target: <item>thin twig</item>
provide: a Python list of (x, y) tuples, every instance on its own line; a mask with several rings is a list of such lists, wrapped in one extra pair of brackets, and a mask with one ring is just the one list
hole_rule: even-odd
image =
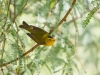
[(6, 37), (3, 42), (2, 48), (2, 52), (1, 59), (3, 58), (3, 55), (5, 47)]
[[(2, 45), (2, 49), (1, 60), (4, 58), (3, 57), (5, 49), (5, 46), (6, 38), (5, 38)], [(3, 75), (4, 75), (4, 72), (2, 66), (1, 69)], [(3, 62), (2, 60), (0, 63), (1, 64), (3, 64)]]
[(55, 8), (55, 7), (57, 4), (59, 0), (56, 0), (56, 1), (53, 7), (49, 13), (48, 14), (47, 18), (51, 16), (52, 13)]
[(13, 23), (14, 23), (16, 16), (16, 0), (14, 0), (14, 12)]
[(77, 58), (81, 65), (85, 73), (86, 73), (86, 71), (83, 65), (80, 60), (80, 59), (77, 55), (77, 51), (76, 53), (77, 47), (76, 49), (77, 45), (77, 41), (78, 37), (77, 39), (78, 34), (78, 30), (74, 17), (72, 17), (73, 19), (74, 24), (75, 28), (75, 46), (74, 51), (75, 49), (75, 54), (74, 54), (76, 58)]
[(14, 18), (14, 21), (12, 22), (15, 22), (15, 20), (19, 14), (20, 14), (27, 4), (28, 0), (26, 0), (26, 2), (22, 8), (19, 12)]

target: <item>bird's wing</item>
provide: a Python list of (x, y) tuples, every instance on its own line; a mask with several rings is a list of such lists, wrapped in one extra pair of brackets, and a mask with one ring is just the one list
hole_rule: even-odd
[(36, 35), (31, 33), (27, 33), (28, 36), (37, 43), (41, 45), (44, 45), (46, 43), (41, 39), (40, 41), (40, 39), (36, 37)]

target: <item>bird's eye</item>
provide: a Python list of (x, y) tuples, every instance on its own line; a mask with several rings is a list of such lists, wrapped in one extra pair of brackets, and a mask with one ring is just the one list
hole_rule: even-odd
[(50, 37), (49, 40), (51, 40)]

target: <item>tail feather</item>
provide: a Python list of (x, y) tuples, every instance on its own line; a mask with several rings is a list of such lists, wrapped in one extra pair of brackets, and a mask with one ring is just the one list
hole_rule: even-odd
[(25, 29), (26, 29), (30, 27), (24, 20), (23, 23), (23, 24), (18, 27)]
[(23, 24), (19, 26), (19, 27), (24, 29), (30, 32), (32, 32), (32, 28), (29, 26), (31, 25), (29, 25), (24, 21), (23, 20)]
[(24, 21), (23, 20), (23, 25), (25, 25), (30, 26)]

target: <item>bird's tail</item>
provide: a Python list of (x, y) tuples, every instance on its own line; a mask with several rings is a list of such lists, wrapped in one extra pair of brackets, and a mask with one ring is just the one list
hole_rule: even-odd
[(19, 27), (24, 29), (30, 32), (31, 32), (31, 28), (30, 25), (29, 25), (24, 21), (23, 20), (23, 24), (19, 26)]

